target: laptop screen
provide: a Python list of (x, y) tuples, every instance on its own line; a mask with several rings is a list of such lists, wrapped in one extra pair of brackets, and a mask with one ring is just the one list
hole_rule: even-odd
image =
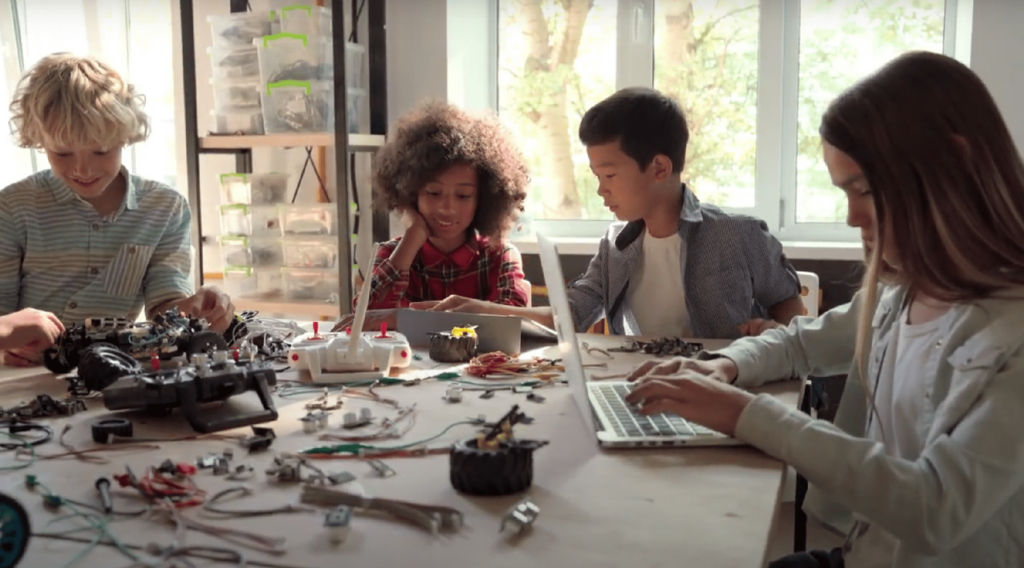
[(563, 273), (555, 244), (544, 236), (537, 234), (539, 253), (545, 284), (547, 288), (562, 358), (565, 369), (565, 375), (575, 403), (585, 423), (591, 431), (595, 431), (594, 417), (590, 405), (587, 391), (586, 378), (579, 346), (569, 305)]

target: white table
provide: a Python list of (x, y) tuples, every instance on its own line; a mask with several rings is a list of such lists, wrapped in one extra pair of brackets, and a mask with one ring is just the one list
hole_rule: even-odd
[[(231, 526), (287, 538), (288, 553), (277, 557), (241, 549), (248, 558), (285, 566), (450, 567), (472, 565), (515, 568), (534, 566), (762, 567), (785, 474), (784, 464), (748, 447), (601, 451), (584, 425), (567, 387), (544, 388), (545, 403), (527, 401), (524, 395), (501, 391), (488, 400), (469, 390), (460, 404), (442, 400), (446, 384), (429, 380), (415, 387), (394, 386), (380, 392), (403, 402), (417, 402), (419, 411), (414, 430), (405, 439), (378, 443), (394, 446), (434, 435), (454, 421), (483, 414), (494, 421), (516, 403), (537, 421), (515, 428), (519, 438), (549, 439), (550, 445), (536, 451), (534, 484), (528, 495), (541, 509), (531, 533), (519, 540), (497, 530), (504, 511), (524, 496), (482, 498), (459, 495), (449, 485), (447, 456), (385, 460), (398, 474), (382, 480), (362, 461), (316, 462), (329, 471), (350, 470), (364, 489), (376, 496), (455, 507), (464, 512), (466, 527), (459, 533), (435, 537), (417, 528), (382, 518), (356, 514), (348, 540), (336, 548), (328, 542), (323, 511), (231, 520)], [(137, 473), (168, 458), (193, 463), (197, 456), (233, 447), (237, 463), (251, 463), (258, 473), (251, 483), (260, 496), (224, 503), (231, 508), (269, 507), (298, 500), (299, 486), (277, 484), (262, 473), (277, 451), (294, 451), (326, 443), (302, 432), (297, 418), (307, 413), (302, 406), (311, 396), (276, 400), (281, 418), (271, 425), (278, 437), (269, 453), (251, 456), (231, 442), (201, 440), (162, 444), (162, 450), (128, 455), (109, 454), (109, 465), (90, 465), (71, 459), (38, 461), (31, 469), (0, 473), (0, 490), (18, 499), (27, 508), (37, 532), (54, 516), (24, 486), (25, 473), (33, 473), (55, 493), (96, 504), (95, 479), (123, 472), (127, 462)], [(61, 396), (65, 385), (43, 371), (0, 370), (0, 404), (8, 406), (42, 392)], [(22, 566), (62, 566), (85, 545), (34, 537)], [(126, 543), (173, 542), (171, 526), (139, 519), (114, 521), (111, 530)], [(93, 446), (88, 425), (106, 412), (100, 399), (90, 401), (90, 412), (65, 419), (46, 419), (58, 435), (66, 422), (74, 425), (66, 439), (78, 448)], [(186, 435), (191, 432), (178, 415), (158, 419), (132, 414), (137, 437)], [(128, 565), (127, 559), (111, 547), (97, 547), (78, 566), (115, 567)], [(797, 408), (801, 384), (789, 380), (766, 389)], [(235, 484), (202, 469), (195, 479), (209, 495)], [(645, 356), (618, 353), (608, 369), (591, 369), (600, 374), (629, 369)], [(186, 543), (222, 546), (225, 542), (191, 531)], [(473, 436), (473, 426), (457, 426), (441, 443)], [(583, 336), (592, 346), (621, 345), (623, 338)], [(348, 410), (370, 406), (377, 417), (390, 411), (372, 402), (348, 401)], [(61, 448), (54, 441), (38, 448), (41, 453), (56, 453)], [(121, 508), (134, 508), (138, 503), (125, 498), (114, 501)], [(12, 454), (0, 454), (0, 464), (12, 464)], [(337, 411), (332, 417), (335, 430), (341, 418)], [(585, 364), (601, 361), (584, 354)], [(190, 508), (184, 514), (203, 518)]]

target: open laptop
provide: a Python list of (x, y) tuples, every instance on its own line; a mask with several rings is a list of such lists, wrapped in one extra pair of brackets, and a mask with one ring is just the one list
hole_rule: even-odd
[(555, 244), (541, 235), (537, 235), (541, 264), (552, 310), (567, 380), (574, 400), (588, 428), (595, 432), (599, 444), (606, 447), (703, 446), (743, 445), (742, 441), (689, 422), (674, 414), (641, 415), (637, 407), (627, 404), (624, 398), (633, 385), (624, 380), (587, 381), (570, 309), (559, 258)]

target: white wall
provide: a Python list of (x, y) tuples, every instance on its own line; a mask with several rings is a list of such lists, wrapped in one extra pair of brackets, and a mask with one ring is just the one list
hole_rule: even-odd
[(974, 6), (970, 65), (986, 84), (997, 102), (1019, 149), (1024, 151), (1024, 0), (973, 0)]

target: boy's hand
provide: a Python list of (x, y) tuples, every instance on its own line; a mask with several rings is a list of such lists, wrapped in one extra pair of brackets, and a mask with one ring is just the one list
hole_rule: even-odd
[(14, 349), (0, 352), (0, 365), (11, 367), (32, 367), (41, 365), (43, 348), (38, 349), (28, 348)]
[(412, 241), (421, 245), (426, 242), (430, 235), (429, 228), (424, 218), (419, 212), (414, 209), (404, 209), (402, 216), (402, 222), (405, 228), (405, 233), (404, 238)]
[(209, 325), (209, 329), (221, 333), (227, 330), (235, 314), (235, 309), (228, 295), (216, 287), (203, 286), (193, 296), (181, 301), (178, 305), (179, 309), (192, 317), (205, 319)]
[[(376, 310), (367, 310), (364, 321), (363, 331), (379, 331), (381, 324), (387, 323), (388, 330), (395, 330), (397, 327), (397, 309), (378, 309)], [(354, 319), (354, 314), (349, 314), (342, 317), (340, 321), (331, 328), (331, 332), (340, 332), (352, 326)]]
[(20, 311), (0, 317), (0, 349), (4, 349), (14, 352), (18, 350), (24, 350), (28, 352), (40, 352), (53, 344), (64, 330), (64, 326), (54, 314), (30, 308), (26, 308)]

